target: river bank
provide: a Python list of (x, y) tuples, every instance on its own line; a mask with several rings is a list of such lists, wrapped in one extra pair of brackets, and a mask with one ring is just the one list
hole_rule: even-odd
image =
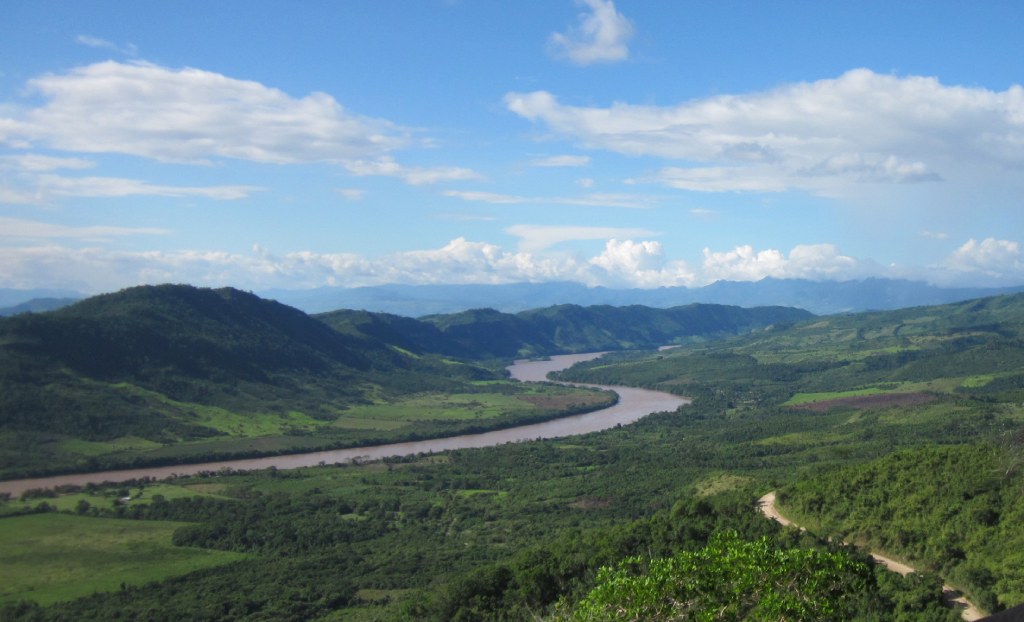
[[(148, 478), (159, 479), (221, 470), (286, 469), (358, 461), (377, 460), (390, 457), (440, 452), (458, 449), (479, 448), (537, 439), (557, 438), (594, 432), (634, 422), (654, 412), (673, 411), (689, 401), (681, 397), (661, 392), (628, 387), (598, 386), (618, 393), (619, 401), (612, 406), (592, 412), (555, 419), (540, 423), (474, 434), (373, 446), (243, 459), (86, 473), (80, 473), (0, 482), (0, 492), (18, 496), (27, 490), (72, 485), (84, 486), (91, 483), (118, 482)], [(514, 379), (522, 381), (544, 381), (548, 373), (569, 367), (575, 363), (599, 357), (603, 352), (557, 356), (541, 361), (517, 360), (508, 370)]]

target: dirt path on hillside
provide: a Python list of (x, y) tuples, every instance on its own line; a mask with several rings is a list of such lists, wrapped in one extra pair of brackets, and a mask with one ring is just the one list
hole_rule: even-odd
[[(964, 597), (960, 591), (948, 584), (943, 584), (943, 591), (944, 600), (948, 606), (961, 609), (961, 618), (968, 622), (972, 622), (983, 619), (985, 615)], [(778, 522), (784, 526), (790, 526), (805, 530), (780, 514), (775, 504), (777, 494), (773, 491), (759, 498), (758, 505), (761, 512), (767, 517)], [(904, 576), (917, 571), (912, 567), (872, 551), (869, 555), (877, 562), (889, 570)]]

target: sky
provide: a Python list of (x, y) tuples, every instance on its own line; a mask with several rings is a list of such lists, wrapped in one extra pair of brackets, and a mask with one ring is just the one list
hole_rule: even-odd
[(1024, 285), (1024, 4), (1016, 0), (906, 2), (609, 0), (347, 0), (265, 1), (7, 0), (0, 26), (0, 288), (55, 288), (89, 294), (165, 282), (262, 290), (409, 283), (495, 283), (569, 281), (611, 287), (701, 286), (719, 280), (908, 278), (945, 286)]

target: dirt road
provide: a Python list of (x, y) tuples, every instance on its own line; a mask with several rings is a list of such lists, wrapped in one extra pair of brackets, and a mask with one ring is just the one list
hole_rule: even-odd
[[(985, 615), (962, 595), (957, 589), (945, 583), (943, 587), (944, 599), (948, 606), (962, 609), (961, 614), (962, 619), (968, 622), (972, 622), (983, 619)], [(784, 526), (793, 526), (805, 530), (780, 514), (775, 504), (777, 494), (773, 491), (760, 498), (758, 504), (760, 511), (767, 517), (778, 522)], [(916, 571), (912, 567), (871, 551), (871, 557), (890, 571), (905, 575)]]

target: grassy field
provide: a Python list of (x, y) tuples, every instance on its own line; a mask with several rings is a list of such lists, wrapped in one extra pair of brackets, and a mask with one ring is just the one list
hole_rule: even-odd
[(0, 603), (29, 600), (45, 605), (84, 596), (94, 592), (119, 590), (122, 585), (138, 585), (246, 558), (238, 553), (172, 546), (171, 535), (182, 523), (158, 521), (130, 521), (50, 513), (46, 514), (0, 518)]
[[(13, 478), (34, 474), (78, 470), (94, 471), (131, 466), (224, 459), (229, 457), (301, 452), (447, 436), (512, 426), (597, 408), (611, 403), (612, 397), (606, 393), (576, 388), (497, 381), (486, 383), (467, 383), (467, 392), (455, 393), (426, 392), (388, 398), (376, 396), (374, 402), (336, 409), (336, 419), (317, 420), (297, 410), (280, 413), (233, 411), (225, 408), (175, 401), (153, 392), (123, 384), (117, 387), (135, 397), (158, 401), (169, 417), (211, 429), (212, 436), (161, 443), (129, 435), (101, 441), (92, 441), (55, 434), (26, 436), (15, 431), (0, 431), (0, 476)], [(26, 474), (20, 468), (34, 469)], [(28, 442), (33, 451), (24, 450)]]

